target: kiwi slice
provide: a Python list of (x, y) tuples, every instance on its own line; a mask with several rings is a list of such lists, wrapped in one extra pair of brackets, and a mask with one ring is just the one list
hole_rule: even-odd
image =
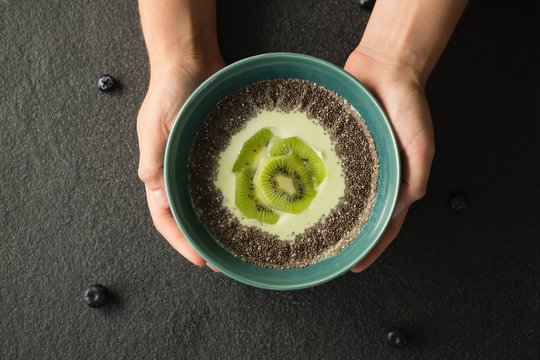
[(316, 185), (320, 184), (324, 180), (327, 175), (326, 167), (323, 161), (313, 149), (302, 141), (299, 137), (288, 137), (290, 138), (280, 139), (273, 142), (269, 150), (270, 156), (275, 156), (292, 154), (300, 158), (306, 167), (307, 170), (313, 179)]
[(308, 207), (316, 194), (311, 176), (307, 171), (303, 163), (298, 157), (291, 155), (283, 155), (268, 158), (264, 160), (255, 176), (254, 182), (256, 189), (271, 208), (295, 214), (300, 213)]
[(250, 168), (253, 173), (258, 169), (260, 163), (267, 155), (268, 146), (273, 136), (272, 131), (268, 128), (263, 128), (256, 133), (244, 143), (234, 164), (232, 171), (237, 172), (245, 168)]
[(257, 192), (252, 179), (252, 171), (247, 167), (237, 173), (236, 177), (235, 203), (238, 208), (247, 218), (259, 220), (264, 223), (275, 224), (278, 220), (280, 216), (269, 207), (265, 203)]

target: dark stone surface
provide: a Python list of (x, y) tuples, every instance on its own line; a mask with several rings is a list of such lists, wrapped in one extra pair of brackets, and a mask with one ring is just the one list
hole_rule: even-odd
[[(138, 153), (134, 121), (147, 86), (148, 68), (135, 1), (62, 1), (0, 0), (0, 61), (3, 79), (0, 88), (0, 359), (239, 359), (540, 359), (540, 243), (540, 169), (540, 90), (540, 50), (538, 13), (527, 5), (500, 7), (486, 1), (472, 1), (431, 79), (427, 89), (434, 119), (437, 149), (427, 196), (412, 209), (400, 236), (373, 267), (360, 274), (348, 274), (316, 288), (293, 292), (273, 292), (248, 287), (206, 269), (195, 268), (177, 254), (155, 233), (146, 209), (143, 188), (136, 175)], [(266, 51), (295, 51), (315, 55), (342, 65), (361, 35), (369, 14), (355, 1), (224, 1), (219, 4), (219, 34), (223, 55), (228, 62)], [(111, 301), (101, 309), (88, 308), (81, 299), (85, 289), (94, 282), (105, 285), (111, 291)], [(393, 349), (386, 343), (386, 330), (397, 326), (407, 332), (408, 343), (405, 349)], [(448, 205), (449, 196), (459, 189), (470, 196), (467, 212), (455, 213)], [(123, 85), (109, 94), (96, 89), (96, 78), (107, 72)]]

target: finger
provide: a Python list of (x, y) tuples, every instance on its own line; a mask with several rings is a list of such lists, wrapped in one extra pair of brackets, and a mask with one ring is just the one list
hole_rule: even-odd
[(426, 191), (432, 162), (434, 155), (434, 147), (430, 138), (421, 137), (417, 137), (418, 141), (402, 150), (404, 155), (402, 160), (403, 164), (403, 171), (401, 191), (407, 206), (420, 199), (425, 195)]
[(137, 125), (137, 130), (140, 153), (138, 173), (141, 180), (145, 183), (146, 187), (152, 191), (163, 189), (162, 185), (163, 181), (163, 158), (168, 136), (168, 130), (158, 118), (148, 118), (142, 109), (138, 118)]
[[(432, 161), (434, 154), (433, 147), (428, 136), (427, 141), (421, 140), (423, 142), (413, 144), (404, 151), (403, 168), (403, 180), (401, 185), (400, 194), (393, 213), (391, 221), (381, 239), (367, 257), (351, 269), (352, 272), (360, 272), (371, 266), (397, 236), (403, 223), (409, 208), (411, 204), (424, 196), (427, 186)], [(423, 136), (418, 138), (425, 139)]]
[(205, 260), (200, 256), (182, 234), (179, 229), (170, 211), (170, 209), (160, 206), (147, 188), (147, 200), (151, 216), (155, 226), (162, 236), (168, 241), (171, 246), (188, 260), (199, 267), (206, 264)]
[(215, 272), (220, 272), (218, 269), (211, 264), (210, 263), (206, 263), (207, 268), (208, 267)]
[(352, 272), (357, 273), (363, 271), (373, 264), (390, 244), (397, 236), (402, 226), (406, 216), (408, 209), (409, 208), (405, 209), (398, 215), (393, 218), (390, 223), (382, 237), (374, 248), (370, 252), (367, 256), (351, 269)]

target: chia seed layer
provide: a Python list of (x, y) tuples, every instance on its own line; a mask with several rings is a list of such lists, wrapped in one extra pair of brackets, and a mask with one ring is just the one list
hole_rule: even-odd
[[(340, 95), (314, 83), (295, 79), (275, 79), (256, 82), (233, 92), (219, 102), (209, 114), (194, 137), (188, 163), (188, 183), (192, 202), (201, 220), (214, 237), (225, 249), (248, 262), (267, 267), (278, 268), (302, 267), (315, 263), (322, 258), (336, 254), (348, 245), (360, 231), (370, 214), (376, 192), (379, 164), (374, 142), (363, 119)], [(302, 233), (296, 235), (293, 242), (285, 241), (256, 227), (243, 225), (223, 204), (223, 197), (220, 191), (214, 184), (217, 174), (219, 155), (228, 145), (232, 136), (241, 130), (261, 110), (304, 111), (310, 119), (321, 125), (333, 143), (336, 154), (340, 160), (345, 179), (345, 194), (328, 214)]]

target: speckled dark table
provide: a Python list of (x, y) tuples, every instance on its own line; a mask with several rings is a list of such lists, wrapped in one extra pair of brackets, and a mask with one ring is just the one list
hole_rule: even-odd
[[(293, 292), (273, 292), (248, 287), (206, 269), (195, 268), (178, 255), (156, 233), (147, 212), (142, 186), (136, 176), (138, 153), (134, 120), (146, 89), (148, 66), (135, 1), (62, 1), (0, 0), (0, 282), (0, 359), (517, 359), (540, 359), (540, 149), (540, 50), (538, 13), (525, 6), (501, 7), (487, 1), (472, 1), (427, 87), (434, 120), (437, 149), (427, 196), (412, 209), (400, 236), (373, 267), (361, 274), (348, 274), (316, 288)], [(369, 14), (354, 1), (219, 1), (219, 35), (223, 56), (229, 62), (264, 51), (295, 51), (315, 55), (342, 65), (361, 34)], [(114, 294), (113, 302), (100, 309), (90, 309), (81, 300), (84, 288), (95, 281), (106, 285)], [(400, 326), (409, 334), (409, 346), (398, 351), (385, 343), (385, 328)], [(105, 71), (120, 80), (123, 87), (108, 95), (96, 90), (96, 78)], [(449, 195), (459, 189), (470, 195), (469, 209), (455, 214), (448, 206)]]

